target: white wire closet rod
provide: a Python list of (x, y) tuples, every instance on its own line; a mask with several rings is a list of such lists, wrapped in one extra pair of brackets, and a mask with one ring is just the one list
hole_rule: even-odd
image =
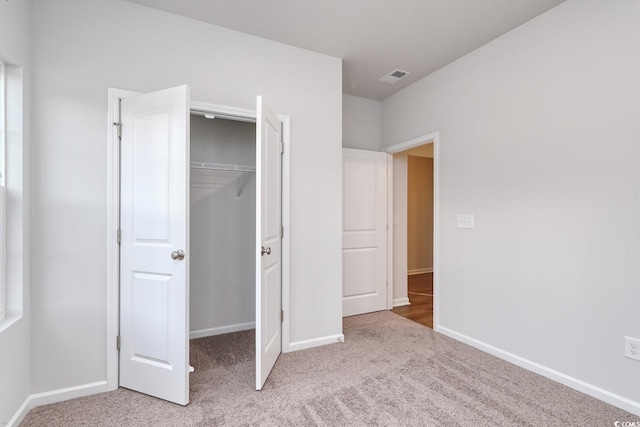
[(214, 163), (196, 162), (191, 162), (191, 168), (212, 170), (231, 171), (244, 172), (255, 173), (257, 169), (253, 166), (238, 165), (228, 164)]

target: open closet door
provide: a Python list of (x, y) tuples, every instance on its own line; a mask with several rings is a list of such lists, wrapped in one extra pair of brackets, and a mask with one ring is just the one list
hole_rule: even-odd
[(256, 389), (261, 390), (281, 351), (281, 323), (282, 319), (281, 302), (281, 177), (282, 131), (281, 121), (262, 101), (262, 97), (258, 97), (256, 130), (257, 136), (256, 168), (257, 186), (256, 209), (256, 238), (257, 248), (256, 271)]
[(120, 386), (183, 405), (189, 403), (188, 288), (188, 256), (189, 184), (189, 87), (182, 86), (124, 99), (121, 103), (121, 233), (120, 308)]

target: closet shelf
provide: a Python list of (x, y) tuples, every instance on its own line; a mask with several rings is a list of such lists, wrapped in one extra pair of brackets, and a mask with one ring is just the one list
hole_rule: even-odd
[(255, 173), (257, 169), (253, 166), (237, 165), (229, 164), (211, 163), (197, 162), (191, 162), (191, 169), (198, 169), (210, 171), (229, 171), (244, 172)]
[(238, 185), (237, 196), (239, 197), (243, 188), (247, 173), (255, 173), (257, 169), (253, 166), (198, 162), (191, 162), (191, 185), (195, 187), (219, 189), (240, 178)]

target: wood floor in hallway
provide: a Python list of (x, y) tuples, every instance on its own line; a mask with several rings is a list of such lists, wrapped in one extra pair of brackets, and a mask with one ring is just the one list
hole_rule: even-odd
[(390, 310), (399, 315), (414, 321), (430, 328), (433, 328), (433, 273), (423, 273), (425, 274), (408, 275), (408, 297), (411, 305), (396, 307)]

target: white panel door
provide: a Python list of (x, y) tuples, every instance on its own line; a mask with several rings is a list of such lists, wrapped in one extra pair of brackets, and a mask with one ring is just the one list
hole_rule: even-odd
[(188, 174), (189, 154), (189, 87), (183, 86), (132, 97), (122, 100), (121, 107), (122, 136), (121, 143), (121, 211), (120, 332), (120, 386), (184, 405), (189, 402), (188, 290), (189, 208)]
[(256, 217), (256, 236), (257, 248), (256, 271), (256, 389), (261, 390), (281, 351), (281, 306), (281, 162), (282, 146), (281, 123), (277, 116), (262, 101), (262, 97), (257, 97), (257, 120), (256, 125), (257, 141), (256, 174), (257, 178)]
[(343, 317), (388, 309), (387, 274), (387, 153), (349, 149), (343, 149), (343, 313)]

